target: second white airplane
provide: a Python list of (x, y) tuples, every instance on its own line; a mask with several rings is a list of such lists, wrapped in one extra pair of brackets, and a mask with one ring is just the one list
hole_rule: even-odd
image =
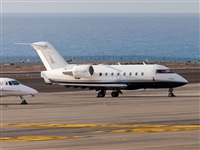
[(22, 84), (16, 80), (11, 78), (0, 78), (0, 97), (17, 96), (19, 96), (20, 97), (22, 101), (21, 104), (27, 104), (26, 99), (25, 101), (25, 96), (33, 96), (37, 94), (38, 92), (38, 91), (32, 88)]
[[(97, 97), (104, 97), (107, 90), (112, 90), (111, 97), (118, 97), (119, 94), (122, 94), (121, 90), (131, 90), (153, 88), (168, 88), (169, 92), (168, 97), (174, 97), (173, 88), (182, 86), (188, 83), (188, 81), (179, 75), (175, 73), (168, 68), (164, 66), (155, 64), (155, 65), (148, 64), (134, 65), (101, 65), (103, 64), (97, 65), (92, 65), (88, 64), (82, 65), (72, 64), (68, 64), (63, 58), (51, 44), (47, 42), (38, 42), (34, 43), (28, 44), (32, 46), (37, 52), (47, 70), (41, 72), (41, 76), (47, 84), (58, 85), (62, 85), (66, 87), (73, 87), (90, 88), (88, 89), (99, 91)], [(23, 43), (26, 45), (28, 43)]]

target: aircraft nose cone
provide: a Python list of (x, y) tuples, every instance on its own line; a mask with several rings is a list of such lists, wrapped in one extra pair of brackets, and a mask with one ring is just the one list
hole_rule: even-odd
[(188, 84), (188, 81), (184, 78), (182, 76), (179, 82), (183, 84), (183, 85)]
[(185, 78), (183, 82), (186, 84), (188, 84), (188, 82)]
[(34, 95), (38, 94), (38, 91), (30, 87), (27, 87), (26, 85), (25, 89), (25, 93), (29, 95)]
[(33, 95), (39, 94), (38, 93), (38, 91), (34, 89), (31, 89), (31, 90), (30, 94)]

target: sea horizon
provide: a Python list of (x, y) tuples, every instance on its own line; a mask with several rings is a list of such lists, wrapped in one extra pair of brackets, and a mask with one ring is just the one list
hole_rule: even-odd
[(135, 14), (129, 13), (100, 13), (94, 14), (86, 13), (82, 14), (78, 13), (54, 13), (50, 14), (42, 13), (29, 13), (25, 14), (17, 13), (7, 13), (2, 15), (2, 35), (1, 58), (1, 62), (18, 62), (22, 61), (33, 62), (41, 61), (33, 47), (17, 45), (14, 43), (31, 43), (41, 41), (47, 41), (53, 45), (64, 58), (67, 62), (68, 60), (79, 61), (127, 61), (142, 61), (146, 62), (163, 61), (170, 62), (168, 61), (185, 62), (189, 61), (196, 62), (200, 61), (199, 54), (199, 14), (194, 13), (184, 14), (174, 13), (176, 14), (166, 13), (157, 14), (153, 13), (148, 14), (144, 13), (139, 13)]

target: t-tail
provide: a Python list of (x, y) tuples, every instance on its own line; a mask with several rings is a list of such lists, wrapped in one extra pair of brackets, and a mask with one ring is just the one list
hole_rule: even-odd
[(29, 43), (31, 44), (25, 43), (17, 43), (19, 44), (30, 45), (36, 50), (44, 65), (47, 70), (51, 70), (55, 69), (64, 68), (67, 64), (67, 63), (63, 58), (51, 44), (47, 42), (37, 42), (33, 43)]
[(55, 69), (64, 68), (67, 64), (67, 63), (63, 58), (51, 44), (47, 42), (35, 42), (37, 43), (32, 43), (31, 45), (37, 52), (43, 63), (47, 70), (51, 70)]

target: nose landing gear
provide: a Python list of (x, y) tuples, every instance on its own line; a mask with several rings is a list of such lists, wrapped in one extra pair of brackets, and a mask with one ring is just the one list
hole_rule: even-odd
[(174, 93), (173, 92), (173, 88), (169, 88), (168, 98), (169, 97), (175, 97)]
[(21, 104), (24, 105), (24, 104), (28, 104), (23, 96), (20, 96), (21, 100), (22, 100)]

